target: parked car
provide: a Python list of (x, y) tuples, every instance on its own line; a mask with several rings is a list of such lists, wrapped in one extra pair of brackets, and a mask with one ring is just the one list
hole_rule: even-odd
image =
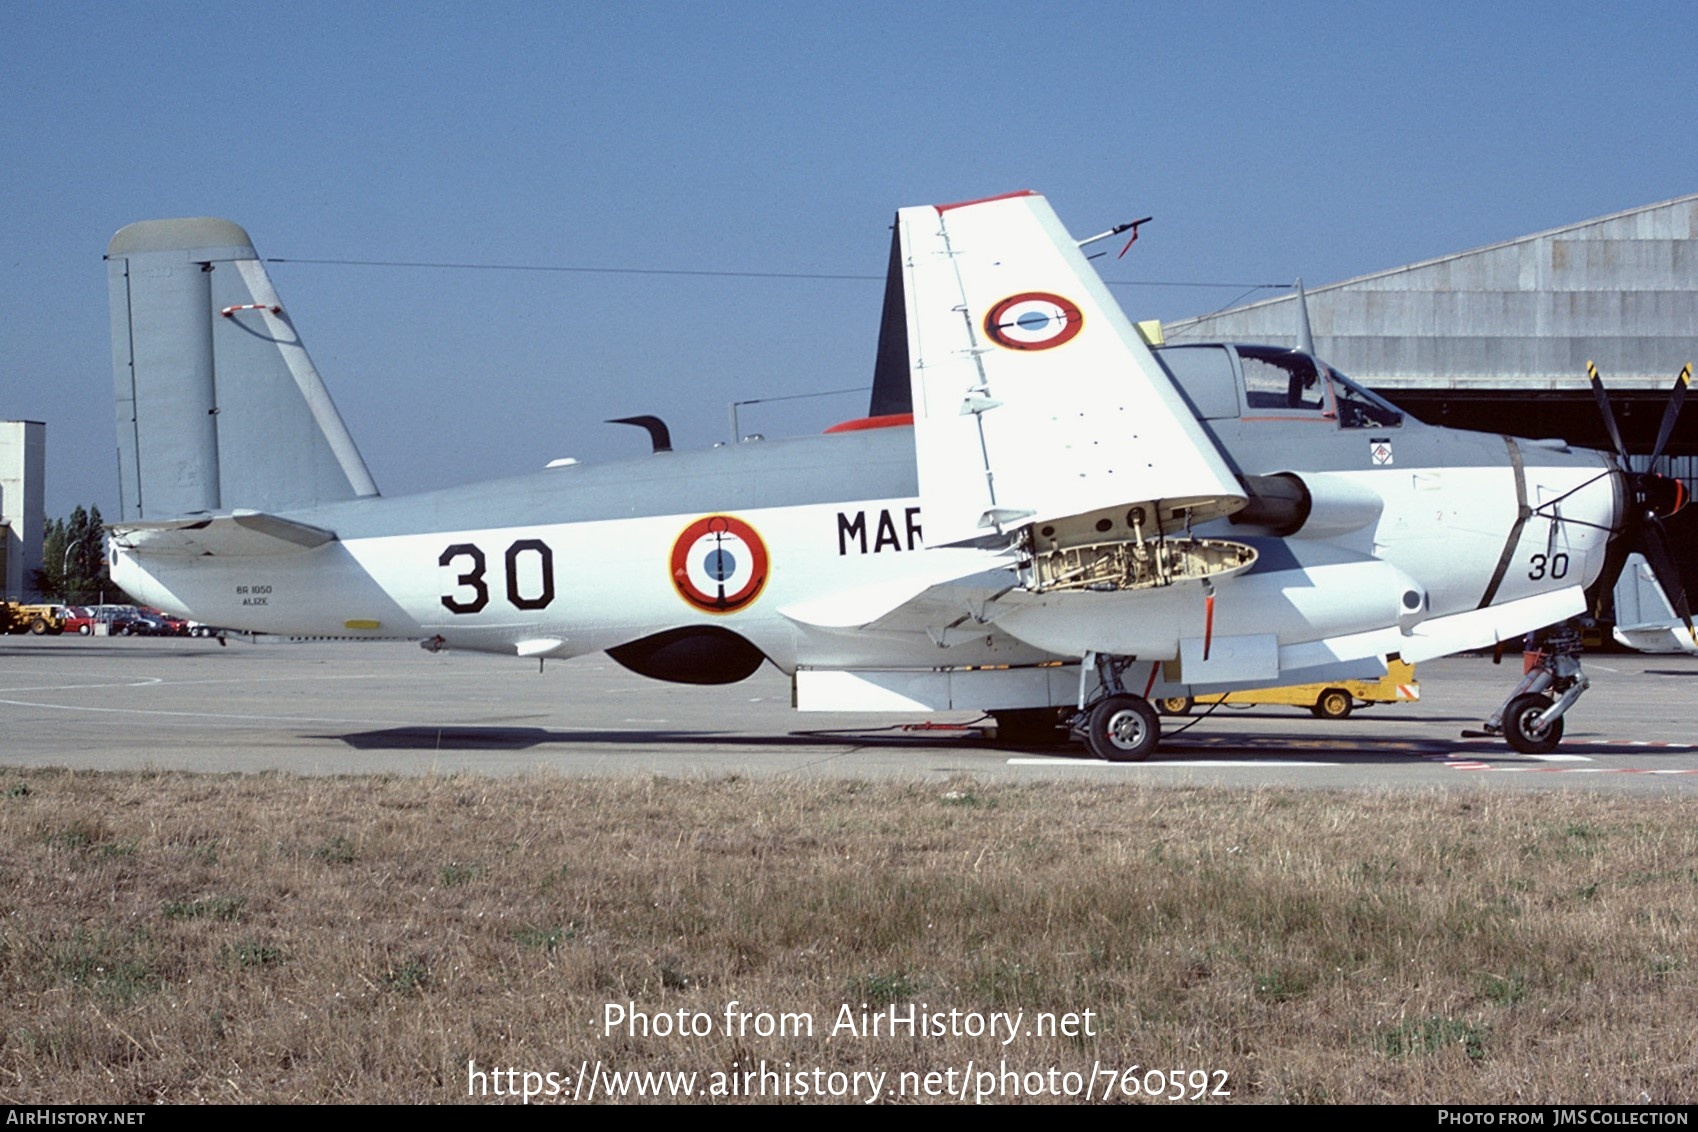
[(95, 612), (91, 607), (81, 606), (66, 606), (63, 620), (64, 630), (82, 635), (89, 635), (93, 633), (96, 620)]
[(130, 627), (140, 614), (135, 606), (106, 604), (89, 607), (95, 621), (107, 626), (106, 632), (111, 636), (126, 635), (131, 631)]
[(150, 608), (145, 610), (151, 617), (163, 623), (165, 627), (164, 635), (183, 636), (188, 636), (189, 622), (183, 618)]
[[(159, 612), (145, 608), (137, 608), (133, 612), (122, 631), (123, 635), (165, 636), (176, 635), (176, 631), (167, 617)], [(120, 631), (115, 625), (112, 631), (116, 633)]]

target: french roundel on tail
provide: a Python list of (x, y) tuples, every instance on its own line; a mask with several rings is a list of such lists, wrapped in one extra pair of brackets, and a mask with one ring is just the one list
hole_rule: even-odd
[(1151, 352), (1041, 195), (1019, 193), (965, 204), (903, 208), (897, 218), (920, 489), (930, 547), (997, 541), (1009, 528), (1158, 500), (1163, 523), (1187, 508), (1196, 523), (1240, 508), (1244, 493)]

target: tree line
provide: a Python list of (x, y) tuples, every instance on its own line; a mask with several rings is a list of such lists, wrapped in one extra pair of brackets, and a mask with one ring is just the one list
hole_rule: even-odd
[(108, 573), (103, 519), (97, 505), (86, 509), (78, 504), (68, 518), (52, 519), (46, 525), (43, 550), (43, 565), (35, 571), (32, 583), (43, 598), (68, 604), (130, 603), (129, 597), (113, 584)]

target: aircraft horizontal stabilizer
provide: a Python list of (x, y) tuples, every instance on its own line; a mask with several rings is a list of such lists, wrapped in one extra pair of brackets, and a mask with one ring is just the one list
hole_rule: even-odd
[(995, 543), (1009, 528), (1085, 516), (1098, 532), (1102, 518), (1139, 528), (1138, 539), (1232, 513), (1244, 504), (1244, 492), (1170, 380), (1042, 196), (1022, 193), (965, 204), (904, 208), (898, 214), (919, 481), (929, 546)]
[(335, 532), (256, 511), (238, 511), (227, 514), (160, 521), (115, 523), (109, 527), (112, 538), (121, 548), (150, 554), (187, 557), (260, 556), (299, 553), (336, 540)]

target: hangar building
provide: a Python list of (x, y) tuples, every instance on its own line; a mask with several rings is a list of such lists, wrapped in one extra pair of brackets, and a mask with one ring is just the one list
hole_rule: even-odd
[[(1611, 396), (1629, 452), (1649, 453), (1673, 382), (1683, 364), (1698, 357), (1698, 193), (1463, 252), (1310, 289), (1307, 294), (1316, 352), (1326, 361), (1429, 423), (1480, 429), (1536, 438), (1560, 436), (1577, 445), (1608, 450), (1610, 444), (1588, 384), (1586, 362), (1595, 360)], [(1295, 294), (1164, 325), (1165, 338), (1172, 343), (1207, 341), (1296, 344)], [(1693, 483), (1698, 476), (1698, 398), (1677, 425), (1663, 470)]]

